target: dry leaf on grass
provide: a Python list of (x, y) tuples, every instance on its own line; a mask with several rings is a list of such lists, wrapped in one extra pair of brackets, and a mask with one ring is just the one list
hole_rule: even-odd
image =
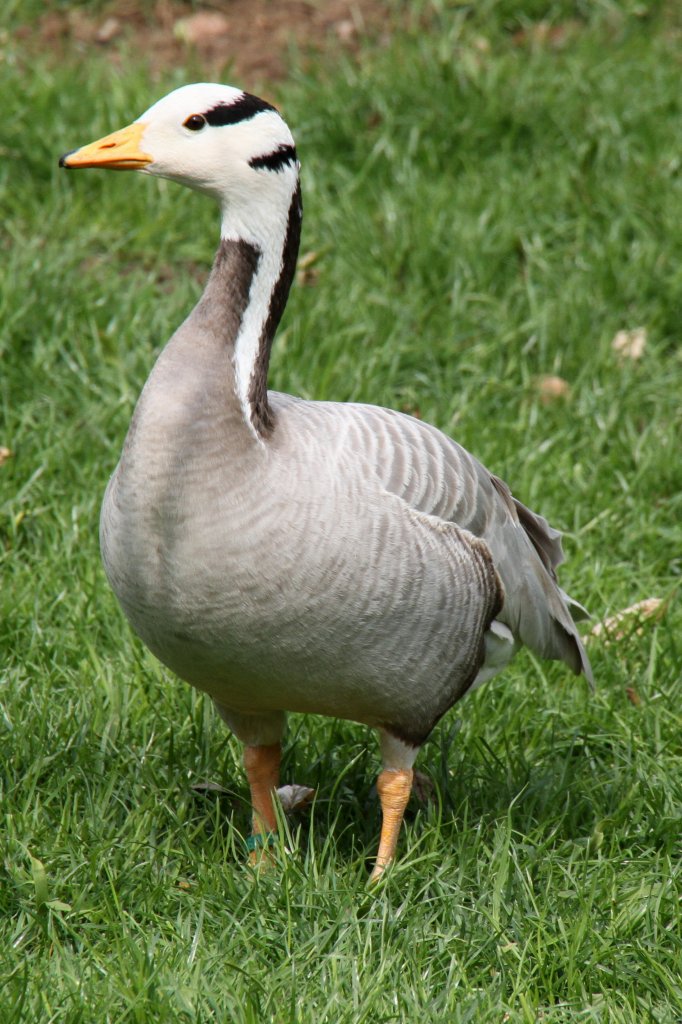
[(121, 21), (117, 17), (109, 16), (100, 25), (96, 31), (95, 36), (95, 40), (102, 45), (108, 44), (121, 35), (122, 29)]
[(315, 285), (319, 276), (319, 269), (313, 265), (319, 260), (320, 253), (316, 251), (308, 251), (300, 257), (298, 261), (296, 279), (298, 284), (302, 286)]
[(357, 35), (358, 31), (356, 24), (351, 18), (338, 20), (333, 27), (336, 34), (340, 41), (346, 44), (352, 42)]
[(555, 23), (546, 20), (542, 20), (529, 24), (515, 32), (512, 37), (513, 43), (518, 46), (529, 45), (554, 49), (562, 49), (578, 34), (583, 24), (576, 19), (569, 19), (563, 22)]
[(641, 358), (646, 347), (647, 341), (647, 333), (646, 328), (640, 327), (630, 330), (619, 330), (614, 337), (612, 341), (612, 349), (621, 362), (629, 360), (635, 361)]
[(556, 375), (544, 375), (536, 378), (534, 383), (541, 402), (546, 405), (561, 399), (567, 399), (570, 395), (570, 386), (566, 380)]
[(301, 271), (307, 269), (313, 265), (319, 259), (320, 253), (314, 250), (312, 250), (302, 254), (298, 260), (298, 267)]
[(173, 30), (175, 37), (183, 42), (196, 46), (200, 46), (205, 43), (213, 41), (216, 36), (223, 36), (229, 34), (230, 24), (225, 16), (217, 12), (202, 11), (176, 21)]
[(658, 620), (665, 612), (665, 604), (661, 598), (652, 597), (643, 600), (618, 612), (596, 624), (589, 633), (589, 637), (604, 638), (605, 643), (621, 640), (633, 633), (641, 635), (643, 631), (642, 627), (645, 620), (650, 619)]
[[(297, 784), (290, 784), (279, 787), (276, 791), (284, 812), (288, 814), (305, 806), (311, 802), (315, 794), (315, 789)], [(230, 791), (218, 783), (209, 780), (196, 783), (191, 786), (192, 791), (201, 795), (216, 795), (221, 796), (230, 795)]]
[(212, 794), (223, 795), (229, 795), (229, 790), (218, 783), (209, 780), (196, 783), (190, 787), (193, 792), (202, 795)]
[(288, 784), (278, 788), (276, 792), (283, 810), (287, 814), (306, 806), (311, 802), (315, 794), (315, 790), (309, 787), (297, 784)]

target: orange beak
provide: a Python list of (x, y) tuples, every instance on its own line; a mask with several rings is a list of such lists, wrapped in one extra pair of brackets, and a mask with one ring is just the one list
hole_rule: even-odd
[(79, 149), (64, 154), (59, 161), (59, 166), (70, 169), (98, 167), (121, 170), (142, 168), (151, 163), (153, 158), (141, 149), (141, 141), (146, 125), (136, 122)]

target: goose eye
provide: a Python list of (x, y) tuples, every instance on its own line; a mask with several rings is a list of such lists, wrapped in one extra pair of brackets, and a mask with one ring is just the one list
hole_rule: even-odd
[(205, 117), (200, 114), (192, 114), (184, 123), (184, 127), (185, 127), (192, 131), (199, 131), (205, 126), (207, 122)]

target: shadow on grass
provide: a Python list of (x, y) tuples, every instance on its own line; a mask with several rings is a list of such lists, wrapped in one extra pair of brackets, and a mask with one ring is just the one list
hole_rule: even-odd
[[(591, 847), (605, 822), (614, 828), (624, 849), (632, 841), (671, 853), (675, 835), (672, 822), (647, 775), (647, 764), (633, 759), (632, 751), (612, 736), (595, 732), (557, 731), (528, 758), (522, 744), (507, 740), (503, 752), (495, 752), (485, 740), (461, 741), (453, 752), (453, 744), (460, 729), (460, 720), (442, 723), (426, 746), (419, 765), (434, 787), (427, 802), (412, 796), (404, 819), (416, 832), (436, 829), (445, 854), (467, 841), (491, 840), (501, 821), (507, 821), (520, 840), (548, 851), (567, 842)], [(295, 741), (297, 728), (287, 744), (283, 758), (282, 781), (310, 785), (316, 789), (315, 808), (294, 814), (289, 820), (289, 831), (299, 852), (312, 847), (320, 853), (332, 835), (337, 859), (347, 865), (362, 858), (370, 868), (376, 852), (382, 816), (374, 782), (378, 761), (374, 740), (354, 726), (336, 722), (327, 724), (322, 742), (310, 731), (308, 743)], [(208, 840), (219, 830), (225, 840), (233, 827), (243, 835), (248, 832), (250, 809), (248, 791), (243, 781), (234, 779), (230, 791), (193, 796), (193, 819)], [(627, 827), (631, 816), (641, 822), (634, 834)]]

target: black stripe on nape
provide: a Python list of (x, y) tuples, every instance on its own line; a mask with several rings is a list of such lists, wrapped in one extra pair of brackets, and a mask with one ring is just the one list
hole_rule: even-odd
[(280, 144), (277, 149), (269, 153), (253, 158), (249, 160), (249, 167), (256, 169), (266, 169), (272, 171), (279, 171), (288, 166), (297, 162), (297, 155), (295, 147), (291, 145)]
[(301, 186), (298, 182), (289, 207), (287, 229), (282, 254), (282, 263), (279, 276), (271, 294), (268, 316), (260, 338), (258, 352), (249, 386), (248, 400), (251, 410), (251, 421), (258, 434), (262, 437), (268, 435), (274, 429), (274, 420), (268, 400), (267, 385), (267, 376), (271, 349), (275, 333), (283, 313), (294, 276), (300, 241), (302, 215)]
[(220, 103), (202, 114), (210, 126), (222, 126), (234, 124), (252, 119), (257, 114), (263, 111), (273, 111), (277, 112), (275, 107), (260, 98), (246, 92), (233, 103), (229, 104)]

